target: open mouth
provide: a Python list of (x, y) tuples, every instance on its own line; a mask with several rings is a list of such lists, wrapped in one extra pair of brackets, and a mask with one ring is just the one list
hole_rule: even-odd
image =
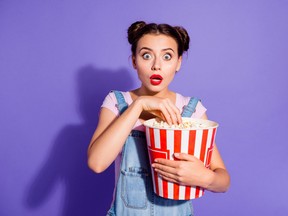
[(162, 82), (163, 78), (161, 75), (157, 74), (152, 74), (154, 75), (150, 76), (150, 83), (153, 85), (158, 85)]

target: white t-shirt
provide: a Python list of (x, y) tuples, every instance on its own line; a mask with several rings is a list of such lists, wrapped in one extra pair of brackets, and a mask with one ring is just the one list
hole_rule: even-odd
[[(101, 107), (103, 107), (107, 108), (112, 111), (115, 115), (119, 116), (119, 112), (117, 106), (117, 100), (115, 94), (112, 92), (110, 92), (105, 98)], [(176, 93), (176, 107), (180, 110), (180, 114), (181, 113), (185, 105), (187, 105), (190, 99), (190, 97), (185, 97), (180, 94)], [(206, 108), (202, 105), (203, 104), (199, 101), (196, 107), (196, 109), (194, 113), (192, 114), (192, 118), (201, 118), (206, 111)], [(133, 102), (131, 96), (129, 92), (122, 92), (122, 93), (127, 104), (129, 105)], [(134, 126), (133, 128), (134, 130), (145, 131), (145, 128), (143, 124), (142, 124), (139, 119)]]

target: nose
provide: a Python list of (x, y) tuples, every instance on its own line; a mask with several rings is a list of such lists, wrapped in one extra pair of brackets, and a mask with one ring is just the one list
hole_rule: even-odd
[(161, 66), (160, 61), (158, 58), (155, 58), (154, 63), (153, 61), (152, 68), (151, 67), (152, 71), (156, 71), (161, 70), (161, 68), (160, 64)]

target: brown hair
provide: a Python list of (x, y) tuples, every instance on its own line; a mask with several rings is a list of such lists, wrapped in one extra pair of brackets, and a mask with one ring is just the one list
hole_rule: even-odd
[(139, 40), (143, 35), (148, 34), (163, 34), (171, 37), (174, 38), (177, 43), (178, 47), (178, 56), (182, 56), (183, 52), (188, 51), (189, 47), (190, 38), (187, 32), (183, 27), (179, 26), (171, 26), (168, 24), (161, 24), (151, 23), (147, 24), (143, 21), (138, 21), (131, 24), (131, 25), (128, 29), (127, 34), (128, 32), (128, 41), (131, 45), (131, 50), (133, 55), (135, 55), (137, 44)]

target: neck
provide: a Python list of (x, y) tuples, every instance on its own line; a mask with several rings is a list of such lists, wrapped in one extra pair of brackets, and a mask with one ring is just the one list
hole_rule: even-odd
[(137, 88), (139, 89), (132, 90), (130, 93), (131, 97), (133, 101), (140, 96), (153, 96), (163, 98), (168, 98), (175, 103), (176, 103), (176, 93), (171, 91), (168, 89), (164, 90), (166, 91), (156, 92), (152, 92), (146, 91), (141, 88)]
[(166, 98), (170, 96), (172, 94), (174, 94), (174, 92), (170, 91), (168, 88), (163, 90), (159, 92), (156, 92), (150, 91), (141, 87), (132, 91), (135, 95), (139, 97), (140, 96), (154, 96), (162, 98)]

